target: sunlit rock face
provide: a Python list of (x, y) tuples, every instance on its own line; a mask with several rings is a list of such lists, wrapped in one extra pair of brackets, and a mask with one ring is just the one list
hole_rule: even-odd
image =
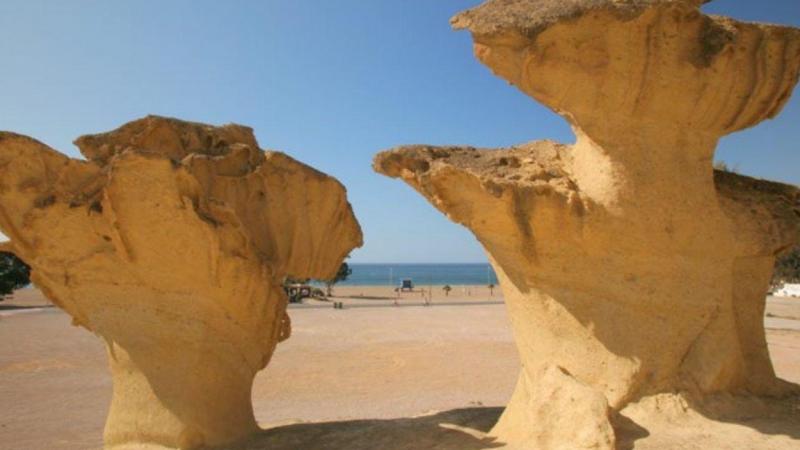
[(775, 257), (798, 242), (800, 231), (800, 192), (794, 187), (712, 170), (714, 153), (719, 137), (777, 115), (796, 83), (800, 66), (800, 30), (785, 27), (745, 23), (701, 14), (698, 1), (492, 0), (453, 18), (452, 25), (472, 31), (476, 56), (495, 73), (569, 120), (578, 139), (573, 146), (543, 140), (496, 151), (459, 147), (408, 146), (379, 154), (373, 166), (378, 172), (406, 181), (452, 220), (469, 228), (484, 246), (500, 278), (523, 365), (514, 396), (493, 432), (501, 441), (525, 448), (615, 448), (614, 417), (627, 406), (664, 393), (677, 393), (695, 403), (719, 393), (781, 396), (797, 388), (776, 378), (769, 359), (763, 322), (765, 296)]
[(0, 133), (0, 229), (12, 239), (6, 246), (33, 267), (32, 281), (79, 324), (106, 340), (114, 384), (114, 393), (105, 432), (106, 447), (145, 447), (188, 448), (232, 442), (257, 430), (250, 398), (253, 376), (267, 365), (278, 342), (289, 337), (290, 323), (286, 312), (287, 298), (280, 285), (285, 276), (326, 279), (335, 274), (343, 258), (362, 242), (361, 231), (347, 200), (344, 187), (334, 179), (280, 153), (260, 150), (250, 128), (234, 125), (218, 127), (152, 116), (126, 124), (113, 132), (78, 138), (76, 143), (88, 161), (70, 159), (33, 139), (11, 133)]

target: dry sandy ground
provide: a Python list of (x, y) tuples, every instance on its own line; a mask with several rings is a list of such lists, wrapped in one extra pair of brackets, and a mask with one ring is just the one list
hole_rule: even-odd
[[(337, 311), (328, 304), (314, 301), (289, 307), (293, 323), (293, 337), (280, 345), (270, 365), (256, 377), (253, 395), (256, 416), (266, 431), (240, 448), (281, 450), (296, 449), (478, 449), (502, 446), (483, 434), (492, 427), (514, 387), (519, 364), (500, 294), (481, 287), (456, 287), (448, 298), (435, 286), (432, 306), (424, 307), (421, 293), (405, 294), (394, 307), (389, 288), (337, 288), (346, 309)], [(36, 290), (23, 290), (13, 299), (0, 304), (0, 440), (0, 449), (85, 449), (101, 447), (103, 425), (112, 389), (101, 340), (83, 329), (69, 326), (69, 317), (49, 306)], [(729, 447), (709, 438), (709, 429), (687, 427), (682, 435), (668, 435), (635, 427), (626, 431), (621, 448), (746, 448), (757, 444), (762, 448), (800, 448), (800, 407), (796, 422), (775, 424), (758, 422), (725, 424), (725, 433), (734, 436)], [(800, 300), (769, 299), (767, 324), (770, 348), (779, 376), (800, 384)]]

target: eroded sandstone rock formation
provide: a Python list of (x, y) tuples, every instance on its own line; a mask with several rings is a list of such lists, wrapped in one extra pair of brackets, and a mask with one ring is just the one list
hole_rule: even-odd
[(776, 115), (790, 95), (800, 71), (800, 30), (702, 15), (698, 1), (668, 0), (491, 0), (452, 19), (453, 26), (472, 31), (475, 55), (498, 75), (568, 119), (578, 139), (574, 146), (542, 141), (492, 151), (471, 148), (409, 146), (378, 154), (374, 166), (378, 172), (405, 180), (453, 220), (471, 229), (488, 252), (502, 285), (523, 366), (515, 392), (493, 433), (502, 441), (523, 448), (614, 448), (613, 418), (629, 404), (666, 393), (679, 393), (693, 403), (720, 393), (781, 396), (797, 388), (776, 378), (769, 359), (763, 323), (765, 296), (775, 256), (796, 243), (800, 234), (800, 192), (794, 187), (713, 171), (712, 162), (718, 138)]
[(0, 133), (0, 229), (12, 239), (4, 246), (33, 266), (33, 281), (52, 301), (71, 315), (74, 321), (105, 339), (115, 388), (105, 431), (106, 446), (141, 448), (147, 445), (186, 448), (230, 442), (257, 430), (250, 398), (253, 376), (267, 364), (278, 342), (290, 336), (286, 297), (280, 285), (285, 276), (326, 279), (334, 275), (344, 257), (363, 240), (341, 183), (279, 152), (261, 151), (250, 128), (234, 125), (218, 127), (150, 116), (108, 133), (81, 137), (75, 142), (88, 161), (70, 159), (33, 139), (11, 133)]

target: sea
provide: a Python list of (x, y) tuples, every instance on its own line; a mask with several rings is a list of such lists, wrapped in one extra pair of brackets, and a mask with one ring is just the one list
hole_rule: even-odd
[(411, 279), (416, 286), (431, 285), (435, 286), (448, 285), (486, 285), (491, 284), (498, 285), (497, 277), (490, 264), (486, 263), (404, 263), (391, 264), (383, 263), (348, 263), (353, 273), (344, 281), (336, 284), (346, 286), (375, 286), (400, 285), (402, 280)]

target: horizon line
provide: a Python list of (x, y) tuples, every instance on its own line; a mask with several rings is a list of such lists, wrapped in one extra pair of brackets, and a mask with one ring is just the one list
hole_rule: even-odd
[(345, 260), (342, 262), (347, 262), (350, 264), (392, 264), (399, 265), (422, 264), (442, 265), (453, 264), (472, 264), (491, 265), (488, 261), (482, 262), (377, 262), (371, 261), (367, 262), (363, 261), (355, 261), (349, 262)]

